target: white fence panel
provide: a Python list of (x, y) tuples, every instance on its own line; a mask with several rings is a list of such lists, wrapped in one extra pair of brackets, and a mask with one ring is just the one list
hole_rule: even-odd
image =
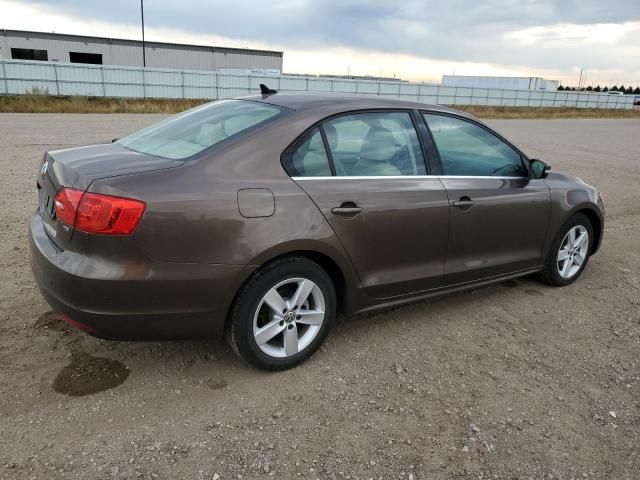
[(439, 92), (440, 87), (439, 86), (431, 85), (420, 85), (419, 87), (419, 91), (420, 95), (422, 95), (437, 96)]
[(336, 80), (338, 81), (334, 81), (334, 91), (344, 93), (356, 93), (356, 82), (352, 81)]
[(3, 62), (5, 66), (5, 72), (6, 78), (20, 80), (48, 80), (55, 81), (56, 77), (55, 64), (31, 63), (21, 62), (17, 63), (11, 62)]
[(308, 79), (307, 87), (309, 91), (324, 92), (331, 92), (333, 89), (333, 84), (331, 80), (319, 79)]
[(25, 94), (34, 89), (38, 89), (41, 91), (47, 90), (50, 94), (57, 95), (57, 84), (55, 81), (37, 80), (13, 80), (9, 79), (6, 82), (7, 93), (17, 95)]
[(217, 87), (201, 87), (203, 86), (193, 87), (185, 86), (184, 91), (184, 98), (189, 99), (217, 99), (218, 97)]
[(453, 105), (455, 102), (455, 96), (452, 96), (440, 95), (439, 94), (437, 103), (441, 105)]
[(184, 78), (185, 86), (194, 87), (213, 87), (217, 86), (217, 74), (213, 73), (206, 73), (188, 72), (184, 72)]
[(280, 89), (283, 91), (304, 91), (306, 88), (306, 79), (299, 77), (281, 77), (280, 82)]
[(377, 82), (356, 82), (356, 93), (369, 94), (378, 94), (380, 91), (380, 84)]
[(380, 95), (388, 95), (397, 96), (400, 94), (400, 90), (401, 84), (398, 82), (384, 82), (380, 84)]
[[(418, 84), (412, 84), (404, 83), (400, 85), (399, 91), (400, 95), (419, 95), (420, 91), (420, 85)], [(442, 89), (440, 89), (438, 93), (438, 94), (442, 93)]]
[(153, 71), (149, 71), (145, 73), (145, 80), (148, 85), (176, 86), (182, 86), (182, 82), (183, 76), (182, 72), (173, 72)]
[(418, 100), (419, 102), (434, 105), (438, 103), (438, 96), (436, 95), (419, 95)]
[(145, 95), (145, 89), (143, 85), (127, 84), (105, 83), (104, 88), (106, 97), (138, 98), (143, 98)]
[(503, 90), (502, 95), (502, 106), (514, 106), (516, 105), (517, 95), (518, 91), (514, 90)]
[(100, 67), (94, 68), (87, 68), (83, 66), (59, 65), (54, 64), (56, 77), (59, 82), (74, 82), (102, 83), (102, 70)]
[(138, 70), (134, 69), (128, 69), (112, 67), (103, 67), (104, 81), (108, 83), (129, 84), (143, 84), (143, 73), (142, 69)]
[(57, 86), (59, 95), (63, 95), (100, 96), (104, 96), (104, 87), (102, 83), (74, 82), (58, 82)]

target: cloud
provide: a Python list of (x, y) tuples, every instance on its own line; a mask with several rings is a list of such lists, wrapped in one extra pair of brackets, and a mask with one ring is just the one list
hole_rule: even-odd
[[(285, 50), (285, 64), (302, 56), (300, 52), (325, 58), (353, 56), (354, 63), (363, 58), (382, 64), (381, 68), (387, 76), (398, 64), (408, 64), (403, 59), (415, 59), (416, 63), (438, 65), (490, 65), (496, 70), (556, 73), (561, 78), (572, 74), (583, 65), (595, 72), (600, 71), (640, 83), (640, 44), (637, 40), (640, 27), (640, 0), (618, 0), (615, 5), (599, 0), (460, 0), (445, 2), (438, 0), (406, 0), (402, 2), (339, 0), (292, 0), (213, 2), (189, 0), (146, 0), (145, 19), (150, 39), (173, 40), (166, 35), (195, 38), (195, 43), (204, 43), (206, 38), (226, 39), (229, 45), (258, 46)], [(107, 2), (89, 2), (82, 0), (40, 0), (20, 4), (33, 6), (43, 16), (55, 14), (81, 20), (77, 23), (99, 21), (121, 31), (139, 31), (139, 3), (129, 0), (111, 0)], [(396, 72), (402, 76), (409, 76), (404, 72)]]

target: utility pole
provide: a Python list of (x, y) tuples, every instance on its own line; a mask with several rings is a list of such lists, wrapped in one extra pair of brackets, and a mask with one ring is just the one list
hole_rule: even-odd
[(146, 61), (145, 44), (145, 40), (144, 19), (144, 11), (143, 0), (140, 1), (141, 9), (141, 14), (142, 36), (142, 45), (143, 63), (143, 67), (146, 67)]
[(583, 71), (583, 67), (581, 67), (580, 72), (580, 74), (578, 86), (578, 91), (582, 90), (581, 89), (582, 83)]

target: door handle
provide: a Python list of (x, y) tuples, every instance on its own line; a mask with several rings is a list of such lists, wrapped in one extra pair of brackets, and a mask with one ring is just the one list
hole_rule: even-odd
[(357, 206), (354, 202), (344, 202), (338, 207), (334, 207), (331, 211), (334, 215), (338, 215), (348, 217), (353, 217), (361, 212), (361, 208)]
[(454, 201), (452, 205), (455, 207), (460, 209), (464, 211), (468, 210), (476, 203), (467, 196), (462, 196), (458, 201)]

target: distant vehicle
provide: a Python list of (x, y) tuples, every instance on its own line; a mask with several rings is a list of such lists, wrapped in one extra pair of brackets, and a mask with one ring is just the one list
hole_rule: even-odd
[(607, 93), (611, 95), (624, 95), (624, 92), (618, 91), (608, 91)]
[(640, 96), (636, 96), (635, 98), (634, 96), (634, 100), (633, 105), (635, 106), (639, 106), (640, 104)]
[(112, 143), (46, 152), (37, 175), (39, 205), (30, 222), (31, 266), (44, 298), (72, 324), (97, 336), (112, 338), (204, 337), (224, 333), (234, 350), (251, 365), (275, 371), (295, 366), (311, 355), (326, 337), (336, 315), (368, 312), (534, 273), (551, 286), (566, 286), (577, 279), (601, 243), (605, 212), (600, 192), (573, 176), (550, 172), (548, 164), (531, 158), (475, 117), (449, 108), (391, 99), (321, 94), (279, 94), (265, 88), (265, 94), (210, 103), (188, 111)]

